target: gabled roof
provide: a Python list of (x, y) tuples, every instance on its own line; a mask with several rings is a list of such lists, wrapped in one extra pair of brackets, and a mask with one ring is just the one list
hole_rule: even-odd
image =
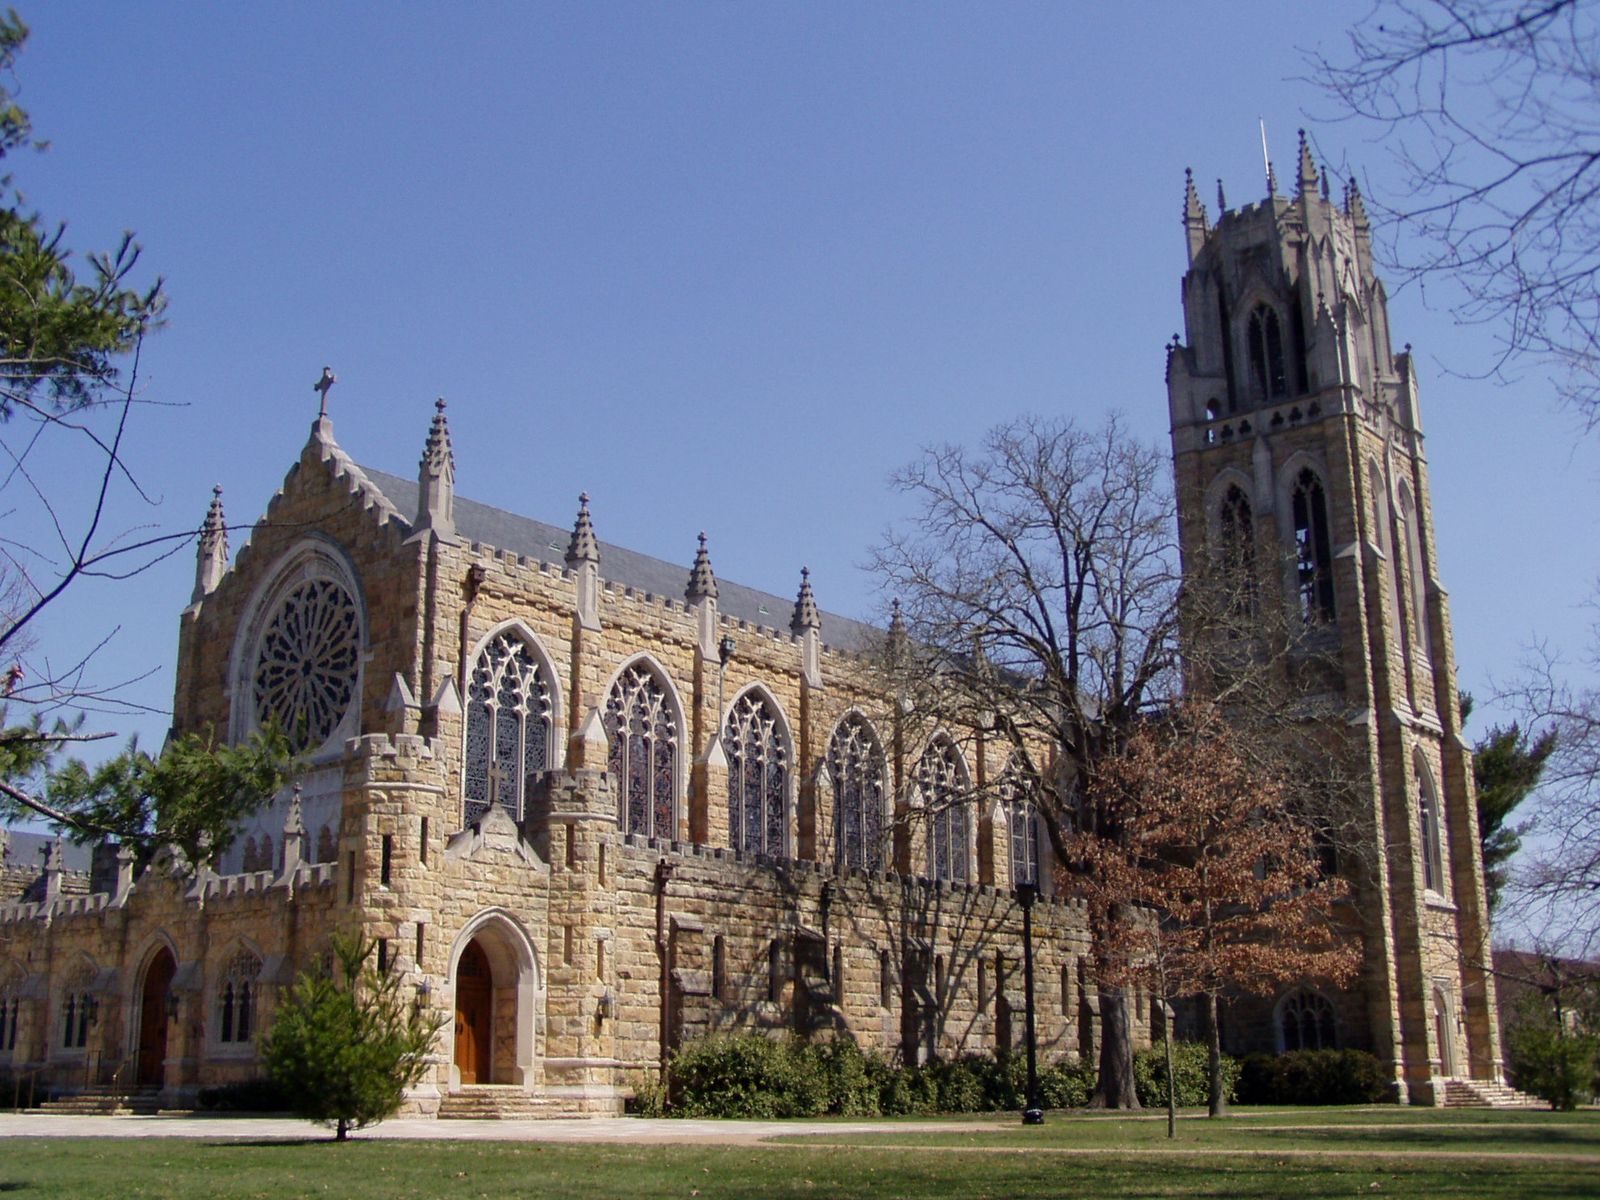
[[(457, 496), (453, 502), (457, 535), (466, 540), (548, 563), (562, 564), (572, 531)], [(682, 602), (690, 567), (638, 553), (602, 540), (599, 544), (601, 578), (607, 582)], [(718, 611), (728, 617), (787, 633), (795, 601), (718, 578)], [(882, 636), (881, 632), (862, 622), (824, 611), (820, 614), (823, 642), (839, 650), (858, 652), (872, 647)], [(362, 465), (360, 469), (401, 514), (415, 514), (418, 500), (418, 482)]]

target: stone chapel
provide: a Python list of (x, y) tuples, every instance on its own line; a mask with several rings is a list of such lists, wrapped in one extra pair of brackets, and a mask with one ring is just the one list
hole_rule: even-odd
[[(0, 906), (0, 1071), (32, 1074), (58, 1090), (118, 1086), (184, 1105), (204, 1086), (256, 1077), (260, 1039), (297, 972), (322, 961), (331, 930), (359, 928), (378, 940), (381, 963), (448, 1019), (412, 1111), (443, 1116), (616, 1112), (684, 1040), (731, 1028), (825, 1034), (909, 1059), (1020, 1046), (1023, 1004), (1020, 882), (1040, 886), (1033, 921), (1041, 1057), (1095, 1054), (1098, 1016), (1086, 913), (1054, 865), (1006, 747), (968, 728), (904, 737), (899, 708), (872, 692), (860, 662), (881, 634), (819, 608), (804, 571), (792, 599), (717, 578), (704, 534), (687, 567), (601, 542), (586, 497), (560, 529), (459, 497), (444, 402), (438, 403), (414, 477), (356, 464), (322, 415), (246, 544), (231, 559), (219, 491), (204, 522), (193, 595), (180, 617), (173, 728), (244, 735), (271, 717), (295, 732), (307, 768), (297, 787), (249, 821), (214, 872), (101, 846), (86, 880), (55, 845), (39, 866), (6, 872)], [(1229, 1004), (1224, 1033), (1229, 1052), (1349, 1045), (1374, 1052), (1412, 1103), (1443, 1103), (1449, 1087), (1498, 1084), (1501, 1067), (1468, 746), (1461, 739), (1446, 593), (1440, 585), (1412, 356), (1393, 351), (1359, 194), (1334, 204), (1303, 145), (1294, 192), (1209, 216), (1187, 184), (1186, 340), (1168, 347), (1167, 372), (1181, 544), (1187, 562), (1228, 539), (1259, 580), (1261, 603), (1284, 603), (1340, 663), (1330, 698), (1364, 744), (1363, 795), (1379, 837), (1350, 909), (1366, 954), (1359, 982), (1340, 992), (1309, 980), (1266, 1000)], [(1146, 1039), (1167, 1014), (1135, 995), (1135, 1036)], [(948, 807), (942, 798), (977, 792), (985, 801)]]

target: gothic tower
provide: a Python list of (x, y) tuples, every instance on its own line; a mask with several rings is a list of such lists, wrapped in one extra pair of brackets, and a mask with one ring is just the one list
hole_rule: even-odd
[(1302, 136), (1293, 198), (1280, 196), (1269, 168), (1267, 198), (1230, 211), (1222, 201), (1213, 227), (1189, 177), (1183, 206), (1189, 265), (1182, 286), (1186, 336), (1168, 346), (1167, 375), (1182, 549), (1188, 567), (1204, 562), (1244, 563), (1265, 614), (1281, 613), (1297, 640), (1335, 663), (1318, 700), (1348, 723), (1361, 827), (1369, 843), (1340, 861), (1355, 890), (1351, 914), (1363, 929), (1364, 969), (1347, 990), (1300, 988), (1265, 1006), (1238, 1005), (1226, 1033), (1235, 1051), (1333, 1045), (1367, 1048), (1392, 1067), (1403, 1100), (1441, 1104), (1449, 1077), (1499, 1081), (1501, 1072), (1485, 900), (1469, 751), (1462, 739), (1447, 598), (1439, 577), (1416, 378), (1411, 353), (1392, 349), (1383, 284), (1373, 270), (1369, 223), (1354, 185), (1339, 205), (1331, 201)]

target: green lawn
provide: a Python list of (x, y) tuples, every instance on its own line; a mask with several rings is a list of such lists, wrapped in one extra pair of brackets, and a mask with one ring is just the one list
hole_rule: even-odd
[[(278, 1144), (140, 1139), (0, 1140), (0, 1193), (21, 1197), (124, 1198), (163, 1197), (425, 1197), (429, 1200), (548, 1196), (559, 1200), (764, 1197), (959, 1198), (966, 1200), (1047, 1197), (1289, 1197), (1298, 1200), (1356, 1196), (1587, 1198), (1600, 1194), (1600, 1115), (1464, 1114), (1393, 1110), (1309, 1110), (1242, 1117), (1223, 1123), (1186, 1120), (1177, 1145), (1166, 1142), (1163, 1122), (1053, 1113), (1044, 1128), (1023, 1129), (1011, 1118), (986, 1122), (983, 1131), (922, 1134), (888, 1128), (870, 1138), (908, 1144), (838, 1146), (845, 1136), (824, 1132), (817, 1147), (798, 1141), (760, 1147), (555, 1145), (529, 1143), (358, 1141)], [(219, 1123), (219, 1135), (248, 1129)]]

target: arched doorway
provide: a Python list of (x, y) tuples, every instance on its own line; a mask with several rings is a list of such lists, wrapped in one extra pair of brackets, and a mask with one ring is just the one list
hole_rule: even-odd
[(165, 1081), (165, 1064), (168, 1046), (168, 1001), (171, 983), (176, 972), (176, 963), (170, 950), (163, 947), (152, 959), (146, 969), (140, 999), (136, 1072), (136, 1082), (142, 1086), (162, 1086)]
[(1456, 1073), (1454, 1050), (1449, 1007), (1441, 989), (1435, 988), (1433, 993), (1434, 1020), (1436, 1029), (1438, 1058), (1440, 1074), (1446, 1077), (1454, 1077)]
[(490, 1083), (492, 1079), (492, 1038), (493, 978), (488, 957), (477, 939), (472, 939), (463, 950), (456, 968), (455, 1003), (455, 1061), (462, 1084)]

